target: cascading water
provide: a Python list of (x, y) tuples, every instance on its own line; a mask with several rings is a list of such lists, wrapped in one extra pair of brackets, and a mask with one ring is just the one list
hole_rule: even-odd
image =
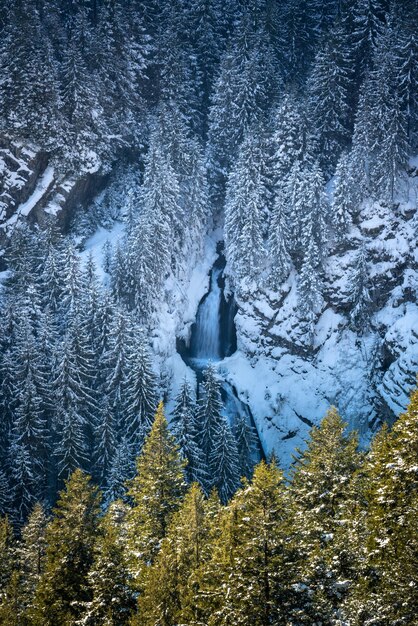
[[(223, 273), (225, 266), (225, 259), (220, 245), (218, 249), (219, 256), (211, 271), (209, 290), (199, 305), (196, 320), (192, 328), (191, 337), (189, 347), (179, 341), (178, 349), (184, 361), (195, 371), (198, 384), (202, 381), (203, 373), (209, 362), (221, 362), (224, 358), (232, 355), (236, 349), (236, 332), (234, 320), (237, 308), (232, 296), (226, 301), (224, 294), (224, 280)], [(233, 426), (237, 415), (243, 416), (256, 433), (254, 421), (249, 406), (239, 399), (237, 391), (225, 380), (222, 385), (222, 396), (224, 404), (224, 415)], [(254, 460), (258, 461), (263, 455), (262, 447), (257, 436), (256, 448), (254, 452)]]
[(217, 361), (221, 359), (221, 326), (220, 322), (221, 304), (223, 295), (220, 284), (221, 275), (223, 271), (221, 267), (213, 268), (211, 273), (210, 288), (209, 292), (199, 307), (194, 332), (192, 335), (191, 348), (191, 357), (198, 362)]

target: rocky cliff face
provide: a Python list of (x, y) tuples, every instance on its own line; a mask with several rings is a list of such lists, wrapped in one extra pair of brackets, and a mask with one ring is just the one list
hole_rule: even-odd
[[(235, 317), (238, 350), (219, 362), (219, 372), (236, 391), (238, 398), (251, 410), (265, 453), (275, 450), (284, 465), (291, 461), (291, 452), (304, 441), (310, 427), (321, 419), (330, 404), (335, 404), (353, 429), (358, 429), (365, 444), (382, 420), (392, 422), (405, 407), (418, 370), (418, 252), (417, 248), (418, 216), (416, 209), (418, 178), (416, 164), (412, 160), (403, 200), (392, 206), (369, 202), (362, 205), (343, 247), (330, 247), (324, 276), (325, 296), (322, 309), (315, 321), (313, 337), (307, 338), (306, 323), (298, 308), (297, 287), (298, 275), (294, 270), (278, 292), (256, 289), (235, 299), (239, 309)], [(86, 205), (107, 180), (100, 172), (82, 172), (76, 175), (58, 173), (44, 151), (3, 140), (0, 147), (1, 188), (0, 201), (0, 242), (3, 246), (18, 224), (25, 220), (43, 222), (53, 213), (64, 226), (76, 205)], [(176, 346), (187, 344), (200, 301), (209, 287), (208, 274), (217, 257), (216, 242), (223, 238), (219, 229), (208, 238), (200, 264), (195, 268), (188, 267), (185, 260), (181, 282), (167, 284), (165, 301), (156, 317), (151, 339), (166, 380), (168, 403), (187, 367), (178, 354)], [(370, 298), (370, 326), (354, 330), (350, 320), (350, 268), (361, 245), (365, 250)], [(107, 236), (104, 231), (98, 239), (101, 247)], [(230, 289), (227, 277), (225, 289)]]
[(60, 164), (54, 163), (49, 154), (35, 145), (29, 145), (0, 136), (0, 248), (4, 248), (16, 225), (27, 220), (32, 223), (36, 222), (43, 225), (50, 215), (56, 216), (62, 227), (66, 227), (70, 218), (72, 210), (79, 205), (86, 206), (101, 187), (106, 177), (99, 170), (70, 172)]
[[(364, 444), (382, 420), (392, 422), (405, 407), (418, 371), (418, 252), (417, 248), (418, 218), (416, 210), (417, 184), (416, 168), (411, 167), (405, 199), (392, 207), (365, 202), (355, 220), (344, 248), (335, 247), (330, 250), (323, 279), (326, 287), (322, 310), (317, 317), (312, 340), (307, 337), (305, 320), (300, 316), (296, 291), (297, 275), (293, 272), (279, 293), (258, 290), (238, 300), (239, 310), (236, 320), (239, 352), (225, 363), (230, 381), (234, 384), (252, 408), (266, 452), (275, 447), (280, 457), (290, 460), (290, 453), (305, 437), (312, 423), (317, 423), (331, 403), (336, 405), (352, 427), (358, 429)], [(368, 274), (367, 278), (370, 297), (370, 323), (368, 327), (353, 329), (350, 319), (350, 268), (360, 246), (364, 246)]]

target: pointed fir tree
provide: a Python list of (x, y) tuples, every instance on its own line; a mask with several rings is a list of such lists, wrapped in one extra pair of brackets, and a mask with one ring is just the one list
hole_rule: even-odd
[(127, 556), (125, 551), (127, 507), (120, 500), (112, 503), (99, 524), (99, 532), (96, 538), (93, 551), (93, 562), (88, 573), (88, 580), (91, 596), (91, 600), (86, 603), (83, 612), (82, 622), (86, 625), (106, 624), (124, 626), (130, 623), (130, 616), (135, 606), (135, 596), (130, 584), (130, 577), (127, 564)]
[(125, 420), (124, 433), (132, 448), (135, 456), (139, 454), (145, 437), (149, 432), (158, 402), (157, 378), (153, 368), (150, 352), (143, 337), (137, 336), (135, 345), (128, 356), (127, 371), (123, 387), (125, 410)]
[(273, 119), (273, 127), (272, 142), (273, 152), (272, 157), (275, 181), (275, 185), (280, 185), (283, 181), (290, 173), (295, 162), (300, 161), (303, 157), (306, 130), (304, 122), (298, 102), (292, 93), (286, 93), (278, 106)]
[(165, 535), (172, 515), (178, 509), (185, 487), (184, 462), (181, 458), (174, 437), (170, 434), (162, 403), (160, 402), (151, 431), (145, 442), (142, 452), (137, 461), (137, 473), (130, 484), (129, 495), (132, 499), (134, 504), (128, 518), (128, 537), (127, 546), (130, 563), (130, 568), (135, 584), (140, 586), (140, 580), (146, 564), (152, 562), (158, 552), (161, 541)]
[(12, 497), (10, 491), (9, 477), (8, 474), (10, 473), (0, 468), (0, 516), (4, 516), (10, 514), (11, 510), (12, 502)]
[(200, 389), (200, 397), (198, 403), (197, 421), (199, 434), (199, 444), (205, 455), (208, 464), (210, 454), (216, 434), (223, 422), (223, 418), (221, 413), (223, 405), (221, 395), (221, 385), (215, 368), (213, 364), (209, 364), (203, 375), (202, 389)]
[(289, 234), (286, 201), (286, 197), (283, 189), (279, 189), (276, 193), (270, 220), (268, 246), (268, 251), (270, 260), (269, 277), (269, 282), (273, 289), (278, 289), (279, 287), (288, 276), (291, 268), (291, 259), (289, 251)]
[(46, 626), (74, 622), (81, 617), (84, 603), (90, 600), (91, 594), (88, 583), (88, 575), (94, 559), (94, 546), (98, 529), (98, 518), (100, 510), (100, 501), (98, 489), (92, 485), (89, 477), (78, 468), (67, 480), (64, 489), (61, 493), (54, 511), (54, 517), (47, 527), (47, 545), (44, 572), (38, 585), (30, 615), (33, 624), (42, 624)]
[(212, 445), (209, 455), (209, 465), (211, 480), (211, 485), (218, 491), (221, 502), (225, 504), (233, 495), (238, 488), (240, 483), (240, 470), (237, 444), (230, 427), (225, 418), (221, 418), (221, 422), (213, 435)]
[(7, 586), (8, 586), (14, 570), (16, 566), (16, 542), (12, 526), (8, 517), (6, 516), (0, 518), (0, 552), (2, 556), (0, 560), (0, 597), (2, 598), (6, 591)]
[(36, 503), (31, 512), (27, 522), (22, 530), (21, 540), (18, 547), (19, 572), (22, 578), (22, 589), (24, 612), (30, 611), (36, 590), (44, 570), (46, 550), (47, 545), (46, 540), (46, 530), (48, 522), (48, 518), (43, 507), (40, 503)]
[(256, 442), (254, 429), (243, 415), (239, 415), (236, 419), (234, 427), (234, 433), (237, 444), (239, 471), (240, 477), (244, 477), (250, 480), (253, 474), (254, 466), (255, 443)]
[(100, 411), (100, 420), (97, 424), (96, 431), (94, 434), (95, 438), (94, 447), (94, 465), (95, 475), (99, 477), (100, 484), (103, 486), (109, 473), (113, 457), (115, 453), (116, 445), (116, 435), (113, 414), (110, 408), (107, 397), (103, 402), (103, 406)]
[[(289, 530), (291, 515), (283, 477), (274, 460), (268, 464), (262, 462), (256, 467), (252, 481), (242, 491), (238, 492), (226, 510), (221, 528), (221, 533), (213, 548), (213, 566), (217, 566), (218, 571), (212, 584), (217, 585), (218, 593), (212, 596), (216, 603), (212, 608), (214, 619), (209, 623), (218, 624), (224, 623), (245, 624), (252, 623), (262, 626), (267, 626), (272, 623), (280, 623), (290, 616), (292, 591), (290, 570), (293, 556), (291, 546), (285, 544)], [(234, 593), (230, 593), (229, 589), (234, 589)]]
[(327, 41), (317, 53), (308, 85), (308, 101), (309, 117), (313, 126), (313, 133), (317, 141), (321, 157), (321, 162), (326, 170), (332, 171), (342, 150), (348, 143), (350, 132), (349, 107), (349, 95), (353, 87), (352, 74), (350, 70), (351, 61), (346, 52), (341, 46), (342, 42), (331, 39)]
[(348, 601), (348, 614), (355, 624), (366, 623), (378, 616), (382, 623), (413, 622), (417, 610), (416, 585), (417, 521), (417, 479), (416, 462), (418, 446), (418, 392), (414, 389), (406, 411), (398, 419), (390, 432), (386, 429), (377, 438), (372, 447), (365, 465), (365, 477), (363, 493), (366, 503), (365, 512), (360, 520), (362, 531), (357, 563), (360, 574), (351, 597)]
[(264, 242), (263, 241), (263, 214), (266, 202), (266, 189), (262, 174), (263, 157), (258, 139), (252, 134), (248, 134), (244, 140), (234, 167), (228, 180), (225, 209), (225, 248), (228, 261), (231, 267), (232, 273), (239, 286), (244, 282), (250, 282), (257, 278), (262, 267)]
[(197, 410), (196, 404), (189, 381), (185, 378), (176, 399), (172, 420), (172, 427), (178, 443), (181, 455), (187, 462), (185, 469), (185, 474), (189, 483), (198, 482), (204, 490), (208, 486), (208, 478), (206, 460), (202, 450), (199, 445), (199, 437), (196, 414)]
[(207, 559), (210, 540), (209, 521), (206, 511), (204, 495), (199, 486), (195, 482), (190, 487), (178, 512), (174, 514), (168, 529), (166, 538), (162, 541), (161, 549), (154, 563), (146, 572), (144, 590), (138, 600), (138, 612), (132, 623), (145, 626), (157, 623), (196, 623), (200, 616), (200, 611), (195, 599), (200, 590), (194, 576), (198, 569)]
[(295, 509), (295, 531), (294, 540), (299, 547), (298, 561), (295, 567), (297, 580), (307, 588), (306, 609), (311, 619), (329, 620), (333, 618), (340, 597), (336, 583), (336, 573), (328, 563), (326, 557), (327, 551), (331, 550), (335, 533), (345, 513), (342, 509), (351, 496), (350, 482), (355, 471), (359, 467), (361, 458), (358, 449), (358, 436), (354, 433), (346, 433), (347, 424), (344, 423), (336, 409), (332, 406), (318, 427), (312, 427), (306, 450), (298, 453), (292, 468), (291, 483), (292, 502)]
[(106, 485), (104, 491), (104, 502), (105, 506), (109, 506), (109, 504), (116, 500), (126, 500), (129, 481), (135, 476), (135, 457), (133, 456), (132, 449), (125, 437), (123, 437), (116, 447), (112, 458), (106, 478)]

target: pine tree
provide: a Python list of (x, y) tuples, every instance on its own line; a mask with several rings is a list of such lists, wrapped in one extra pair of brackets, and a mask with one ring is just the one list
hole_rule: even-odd
[(10, 7), (6, 26), (2, 33), (3, 44), (0, 48), (0, 64), (3, 78), (0, 89), (0, 100), (4, 121), (4, 130), (9, 131), (13, 129), (22, 137), (40, 142), (48, 149), (56, 147), (56, 132), (60, 125), (58, 109), (59, 105), (57, 82), (57, 65), (54, 58), (49, 34), (42, 25), (37, 4), (33, 1)]
[(8, 475), (5, 470), (0, 469), (0, 516), (4, 516), (11, 512), (12, 498), (11, 500), (10, 487), (9, 482)]
[(196, 624), (200, 616), (200, 610), (196, 603), (196, 597), (199, 591), (195, 578), (196, 571), (208, 557), (209, 537), (209, 526), (203, 493), (195, 482), (190, 487), (178, 512), (174, 514), (168, 529), (166, 538), (162, 542), (161, 548), (155, 562), (146, 573), (144, 592), (139, 598), (138, 614), (133, 624), (151, 625), (157, 623), (165, 624), (182, 623)]
[(317, 53), (315, 61), (308, 85), (309, 93), (308, 99), (309, 117), (313, 125), (313, 132), (316, 136), (321, 156), (321, 161), (326, 169), (332, 170), (336, 163), (341, 150), (348, 144), (350, 127), (349, 122), (349, 96), (352, 85), (350, 70), (350, 61), (345, 50), (341, 48), (341, 42), (330, 39)]
[(315, 330), (315, 324), (323, 303), (322, 292), (322, 281), (319, 272), (319, 251), (316, 245), (313, 236), (309, 243), (300, 273), (298, 287), (298, 297), (300, 314), (307, 324), (306, 331), (309, 342), (313, 342)]
[(209, 464), (211, 479), (211, 486), (217, 489), (221, 502), (226, 503), (232, 496), (239, 486), (240, 476), (240, 470), (237, 444), (230, 427), (225, 418), (221, 417), (221, 421), (213, 433), (212, 443), (209, 455)]
[(374, 53), (373, 66), (362, 85), (353, 139), (353, 151), (358, 170), (358, 183), (361, 187), (363, 200), (370, 192), (377, 198), (389, 202), (393, 202), (396, 189), (406, 165), (409, 151), (407, 118), (402, 104), (398, 79), (396, 51), (396, 34), (393, 23), (390, 21), (380, 36)]
[(44, 570), (46, 549), (46, 530), (48, 518), (41, 504), (36, 503), (25, 525), (22, 530), (22, 537), (18, 547), (18, 569), (21, 580), (22, 611), (26, 614), (31, 610), (35, 593)]
[(285, 75), (286, 79), (298, 85), (303, 84), (305, 78), (314, 56), (315, 44), (317, 38), (315, 31), (315, 21), (309, 6), (308, 2), (297, 0), (285, 0), (280, 8), (277, 23), (277, 44), (281, 68)]
[(255, 438), (254, 428), (249, 424), (247, 420), (243, 415), (238, 415), (234, 427), (234, 433), (237, 444), (239, 471), (240, 477), (246, 477), (249, 481), (252, 477), (254, 468)]
[(376, 46), (378, 38), (384, 28), (385, 18), (385, 10), (387, 3), (383, 0), (358, 0), (354, 13), (354, 39), (357, 50), (357, 56), (360, 67), (363, 71), (371, 65), (373, 52)]
[(16, 441), (12, 443), (9, 454), (10, 458), (9, 465), (11, 466), (10, 481), (12, 489), (13, 507), (12, 516), (15, 523), (19, 525), (26, 521), (28, 515), (40, 494), (40, 487), (36, 479), (35, 462), (26, 444), (23, 442)]
[(270, 259), (269, 278), (269, 282), (273, 289), (277, 289), (288, 276), (291, 268), (291, 260), (290, 253), (288, 220), (286, 202), (286, 196), (283, 189), (278, 189), (274, 201), (273, 208), (270, 220), (268, 246), (268, 255)]
[(276, 72), (271, 66), (272, 56), (268, 57), (265, 53), (264, 33), (260, 32), (256, 33), (249, 17), (244, 15), (237, 26), (234, 39), (222, 57), (218, 76), (213, 90), (212, 103), (209, 115), (209, 158), (213, 200), (218, 204), (223, 198), (225, 180), (236, 157), (240, 144), (247, 133), (261, 121), (263, 111), (267, 108), (271, 87), (270, 81), (274, 82)]
[(100, 413), (101, 420), (97, 425), (97, 429), (95, 433), (95, 440), (94, 453), (95, 461), (94, 463), (95, 473), (99, 478), (101, 486), (105, 483), (110, 469), (116, 446), (116, 435), (113, 414), (110, 408), (107, 398), (105, 398)]
[(259, 140), (252, 134), (248, 134), (243, 142), (235, 165), (228, 180), (225, 209), (225, 245), (226, 255), (231, 267), (232, 273), (240, 287), (244, 281), (251, 281), (257, 278), (262, 266), (263, 258), (263, 222), (262, 218), (265, 208), (267, 192), (262, 174), (263, 156)]
[(84, 8), (80, 8), (69, 24), (68, 33), (68, 40), (64, 50), (61, 66), (61, 89), (62, 111), (66, 120), (66, 130), (68, 135), (65, 140), (66, 146), (72, 146), (67, 152), (66, 157), (75, 163), (88, 168), (96, 164), (93, 150), (98, 147), (102, 133), (106, 132), (103, 126), (103, 111), (98, 100), (98, 87), (91, 72), (89, 72), (84, 52), (89, 35), (89, 29)]
[(123, 386), (125, 409), (125, 422), (124, 433), (132, 448), (135, 455), (139, 454), (145, 437), (149, 432), (158, 401), (157, 378), (153, 368), (150, 351), (146, 346), (144, 338), (139, 336), (135, 345), (131, 349), (127, 362), (127, 372)]
[(7, 587), (8, 586), (14, 570), (16, 562), (16, 547), (14, 534), (12, 526), (7, 516), (0, 518), (0, 552), (2, 556), (0, 560), (0, 602), (2, 601)]
[(102, 365), (105, 375), (105, 385), (107, 398), (112, 411), (115, 428), (116, 433), (120, 433), (124, 427), (125, 417), (124, 386), (128, 373), (128, 361), (129, 355), (133, 350), (133, 337), (134, 333), (132, 320), (122, 308), (116, 308), (110, 321), (108, 337), (103, 337), (104, 342), (102, 358)]
[(106, 486), (104, 490), (104, 504), (107, 506), (115, 500), (126, 500), (127, 486), (129, 482), (135, 475), (135, 459), (132, 450), (125, 437), (122, 437), (114, 452), (106, 478)]
[(47, 543), (44, 572), (37, 588), (33, 606), (30, 615), (33, 624), (46, 626), (74, 622), (81, 617), (83, 604), (91, 599), (91, 592), (88, 586), (88, 573), (94, 560), (94, 545), (97, 534), (100, 501), (98, 489), (92, 485), (89, 477), (78, 468), (67, 480), (58, 500), (54, 513), (54, 517), (48, 526), (46, 535)]
[(395, 423), (391, 432), (385, 430), (374, 443), (365, 465), (365, 484), (363, 493), (366, 503), (365, 517), (361, 520), (364, 532), (357, 566), (361, 573), (348, 604), (350, 608), (349, 614), (354, 624), (369, 623), (378, 615), (381, 624), (413, 623), (417, 609), (417, 600), (415, 589), (417, 582), (416, 560), (417, 550), (417, 479), (416, 462), (418, 447), (418, 393), (414, 389), (408, 408)]
[(185, 378), (176, 399), (172, 420), (172, 427), (178, 443), (181, 455), (187, 462), (185, 470), (186, 477), (189, 483), (198, 482), (204, 490), (208, 484), (208, 479), (206, 461), (205, 456), (198, 443), (199, 439), (196, 414), (197, 408), (189, 381)]
[(289, 616), (288, 608), (291, 585), (292, 548), (286, 545), (286, 538), (289, 531), (289, 508), (282, 475), (274, 460), (268, 464), (261, 462), (256, 468), (252, 482), (238, 492), (225, 511), (219, 538), (214, 542), (212, 567), (216, 568), (214, 580), (212, 615), (209, 621), (211, 625), (230, 623), (241, 625), (252, 623), (263, 626), (273, 623), (284, 624)]
[(197, 422), (200, 440), (199, 444), (205, 455), (208, 463), (209, 454), (213, 446), (215, 435), (223, 421), (221, 413), (222, 409), (221, 387), (219, 379), (214, 365), (210, 364), (204, 372), (201, 394), (198, 404)]
[(22, 593), (22, 578), (19, 570), (15, 569), (12, 573), (8, 584), (4, 592), (2, 600), (0, 603), (0, 623), (10, 626), (20, 626), (24, 617), (24, 609)]
[(320, 619), (326, 622), (331, 619), (340, 599), (336, 583), (336, 575), (326, 558), (327, 551), (331, 549), (334, 536), (344, 515), (343, 508), (345, 503), (351, 495), (350, 482), (354, 472), (359, 466), (361, 457), (357, 451), (358, 441), (356, 434), (346, 434), (346, 426), (335, 408), (330, 408), (319, 427), (312, 428), (306, 448), (295, 460), (292, 470), (291, 485), (291, 492), (295, 510), (295, 520), (296, 528), (294, 540), (299, 547), (298, 562), (296, 566), (296, 579), (308, 589), (308, 596), (304, 601), (308, 619)]
[(298, 101), (292, 93), (286, 93), (275, 111), (273, 121), (273, 131), (272, 138), (273, 154), (272, 158), (276, 185), (283, 184), (283, 180), (289, 175), (293, 166), (296, 161), (300, 161), (303, 157), (304, 145), (306, 141), (306, 130), (305, 125)]
[(111, 504), (104, 517), (100, 520), (99, 533), (96, 539), (93, 552), (94, 556), (92, 565), (88, 573), (88, 580), (91, 596), (91, 601), (87, 602), (83, 612), (82, 623), (88, 625), (105, 624), (109, 626), (123, 626), (129, 623), (130, 614), (135, 606), (134, 594), (130, 586), (130, 578), (127, 565), (127, 557), (125, 552), (127, 507), (119, 500)]
[(134, 505), (128, 517), (128, 541), (127, 545), (130, 563), (130, 570), (137, 585), (146, 563), (152, 562), (158, 551), (160, 543), (166, 533), (171, 516), (178, 509), (185, 485), (184, 468), (184, 463), (180, 456), (174, 437), (169, 433), (168, 424), (165, 417), (162, 403), (160, 402), (151, 431), (144, 445), (142, 452), (137, 461), (137, 474), (131, 482), (129, 494), (133, 501)]

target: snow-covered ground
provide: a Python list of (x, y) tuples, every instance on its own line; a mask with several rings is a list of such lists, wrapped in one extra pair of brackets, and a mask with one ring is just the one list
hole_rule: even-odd
[[(381, 420), (394, 418), (406, 405), (418, 366), (418, 308), (415, 302), (418, 290), (416, 183), (414, 179), (410, 184), (409, 198), (393, 210), (373, 202), (364, 205), (355, 226), (351, 228), (348, 246), (343, 250), (331, 250), (326, 267), (324, 307), (317, 319), (313, 344), (307, 343), (303, 322), (298, 311), (297, 274), (293, 271), (279, 293), (259, 289), (250, 298), (240, 300), (236, 321), (238, 348), (237, 353), (217, 363), (222, 377), (236, 389), (241, 401), (248, 405), (254, 418), (264, 451), (268, 454), (274, 450), (285, 468), (290, 464), (294, 450), (303, 444), (312, 425), (319, 422), (331, 404), (337, 407), (351, 428), (357, 428), (364, 446)], [(216, 245), (222, 238), (222, 230), (217, 230), (206, 237), (203, 252), (192, 267), (186, 259), (177, 276), (168, 279), (150, 336), (150, 342), (161, 368), (170, 412), (173, 399), (185, 376), (195, 383), (195, 374), (185, 363), (177, 350), (177, 339), (188, 342), (201, 300), (209, 288), (209, 273), (217, 257)], [(350, 328), (348, 317), (349, 268), (361, 242), (365, 245), (373, 297), (378, 298), (370, 330), (358, 335)], [(98, 266), (102, 265), (103, 246), (107, 239), (113, 244), (123, 235), (123, 222), (115, 222), (111, 229), (100, 228), (85, 244), (84, 258), (91, 250)]]

